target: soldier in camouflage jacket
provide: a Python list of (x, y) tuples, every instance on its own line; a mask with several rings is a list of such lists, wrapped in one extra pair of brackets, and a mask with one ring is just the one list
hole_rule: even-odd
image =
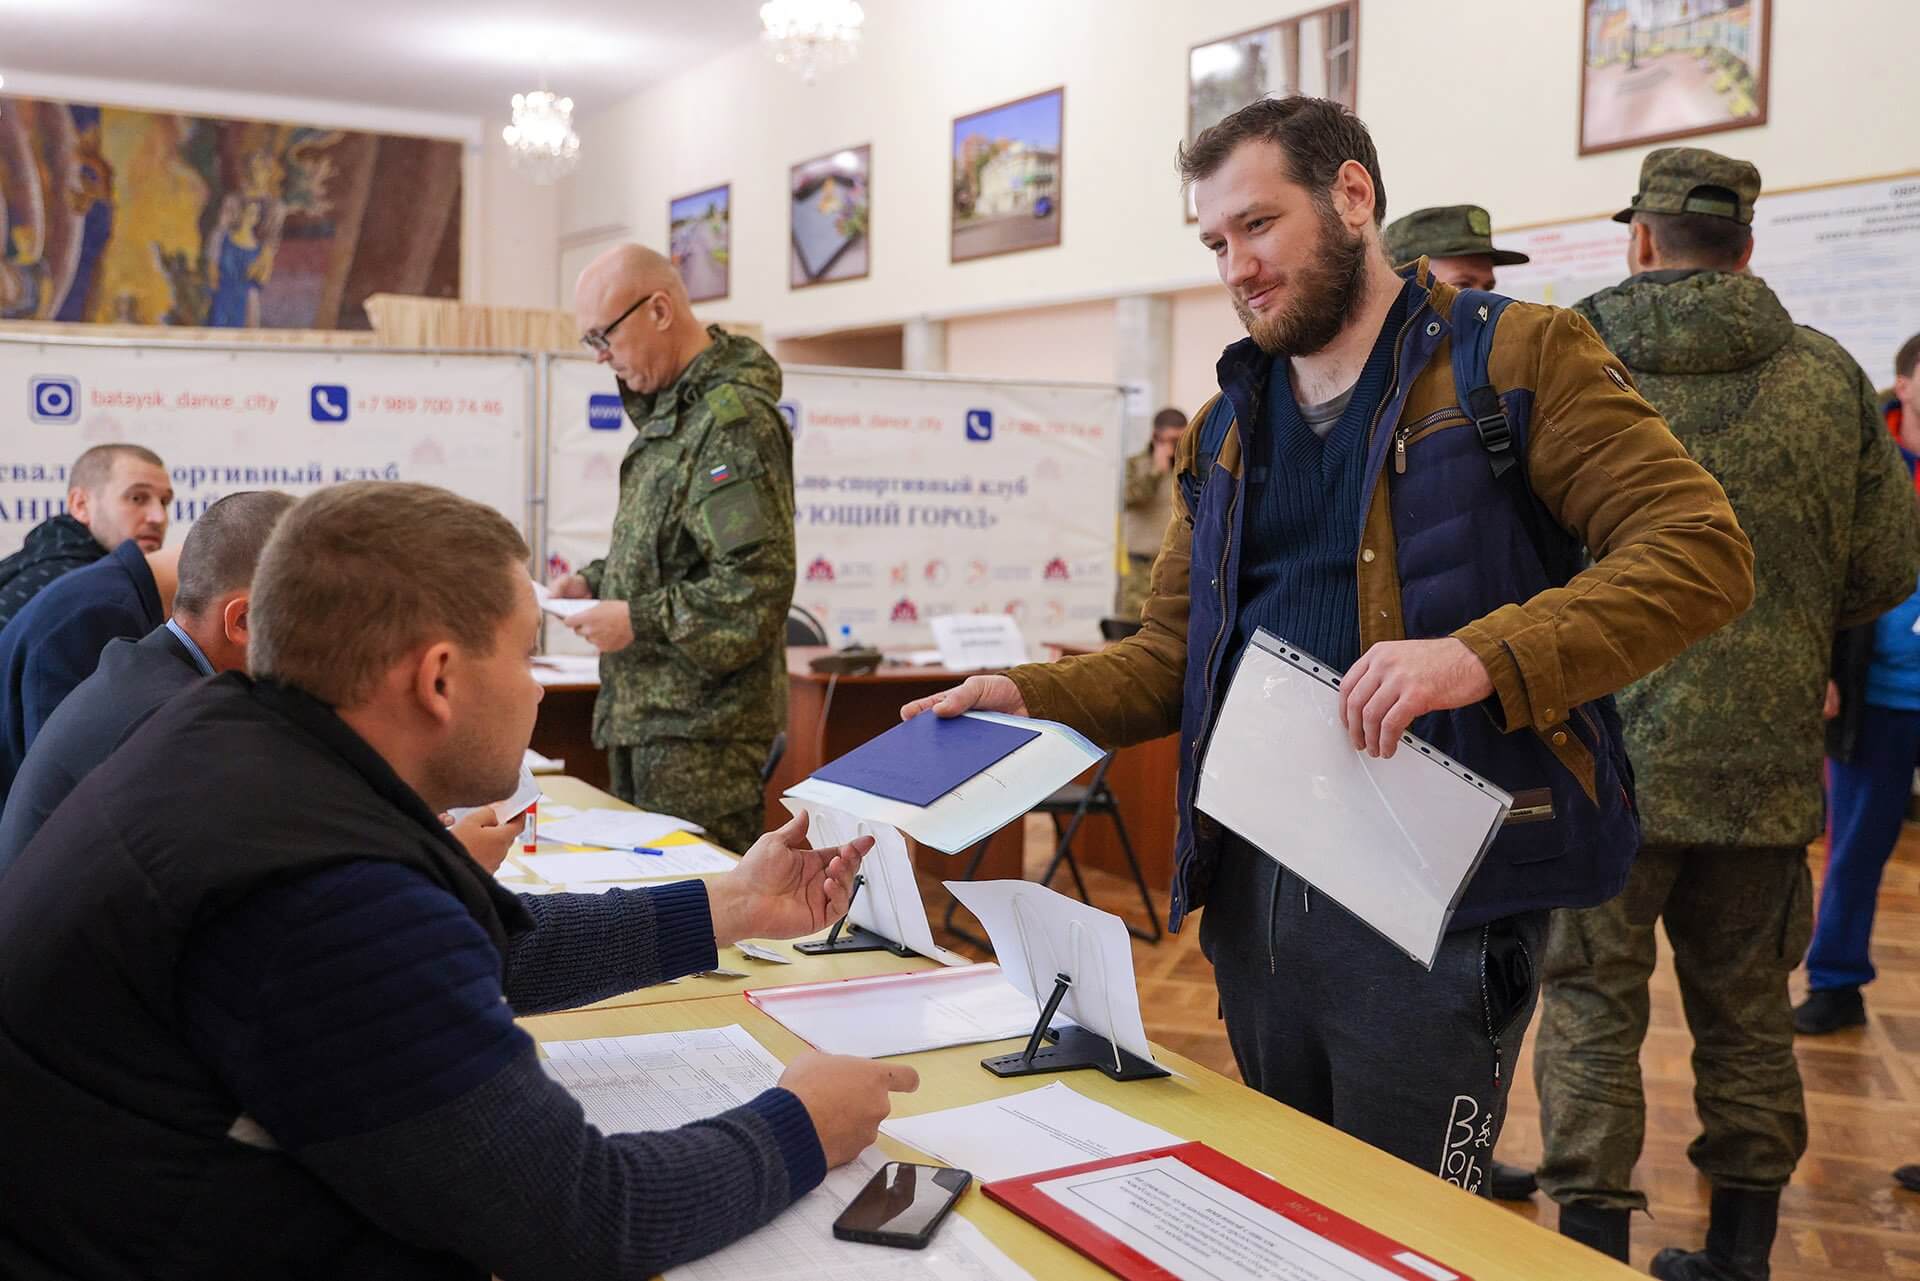
[(1703, 1130), (1688, 1155), (1715, 1188), (1707, 1250), (1660, 1252), (1654, 1275), (1689, 1281), (1766, 1277), (1779, 1196), (1807, 1142), (1786, 979), (1808, 944), (1812, 904), (1805, 848), (1822, 831), (1823, 704), (1834, 630), (1871, 620), (1911, 594), (1920, 552), (1911, 486), (1880, 418), (1870, 379), (1832, 338), (1794, 324), (1768, 285), (1745, 271), (1759, 175), (1752, 165), (1694, 148), (1670, 148), (1649, 155), (1632, 210), (1631, 279), (1577, 304), (1693, 456), (1720, 481), (1755, 551), (1756, 600), (1748, 613), (1621, 692), (1618, 702), (1636, 778), (1644, 844), (1623, 894), (1602, 907), (1557, 913), (1549, 936), (1536, 1067), (1546, 1147), (1539, 1182), (1562, 1206), (1562, 1229), (1625, 1258), (1627, 1215), (1647, 1202), (1629, 1183), (1646, 1126), (1637, 1059), (1649, 1020), (1647, 981), (1655, 963), (1655, 921), (1664, 918), (1695, 1050), (1696, 1104)]
[(742, 851), (762, 829), (761, 767), (786, 720), (784, 629), (795, 577), (791, 436), (776, 408), (781, 386), (780, 368), (755, 341), (694, 323), (679, 278), (659, 255), (629, 245), (610, 252), (583, 272), (575, 304), (589, 344), (616, 374), (628, 417), (637, 433), (621, 463), (619, 504), (608, 554), (559, 585), (563, 594), (601, 597), (603, 605), (574, 616), (568, 624), (603, 653), (593, 739), (608, 750), (613, 791), (633, 804), (698, 821), (722, 844)]

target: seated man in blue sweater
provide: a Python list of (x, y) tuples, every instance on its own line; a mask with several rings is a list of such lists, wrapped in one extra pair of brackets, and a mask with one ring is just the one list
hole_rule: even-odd
[(206, 676), (245, 668), (250, 586), (256, 564), (277, 521), (294, 502), (293, 496), (275, 491), (247, 491), (229, 495), (210, 505), (182, 543), (172, 618), (137, 641), (119, 637), (106, 645), (96, 670), (66, 698), (37, 734), (0, 808), (0, 876), (66, 795), (162, 704)]
[(603, 1134), (544, 1072), (514, 1015), (556, 1010), (715, 966), (718, 948), (741, 938), (808, 934), (843, 913), (866, 842), (812, 851), (800, 819), (759, 840), (733, 871), (708, 881), (597, 895), (513, 896), (476, 864), (435, 816), (511, 793), (542, 693), (528, 665), (540, 626), (520, 537), (498, 512), (428, 486), (364, 482), (321, 490), (283, 516), (256, 570), (250, 607), (249, 672), (218, 675), (168, 703), (53, 812), (0, 885), (0, 1269), (9, 1278), (162, 1276), (641, 1277), (709, 1252), (763, 1224), (872, 1141), (893, 1091), (918, 1084), (910, 1067), (818, 1054), (797, 1057), (775, 1087), (739, 1108), (665, 1132)]
[(170, 613), (177, 582), (178, 547), (147, 551), (131, 537), (95, 563), (65, 574), (39, 592), (0, 631), (0, 796), (7, 792), (41, 726), (65, 698), (94, 671), (107, 644), (117, 638), (137, 639), (160, 625)]

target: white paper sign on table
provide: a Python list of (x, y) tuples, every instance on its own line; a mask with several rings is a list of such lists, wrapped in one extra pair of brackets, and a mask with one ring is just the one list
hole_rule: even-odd
[(984, 1102), (908, 1117), (895, 1116), (882, 1123), (880, 1131), (955, 1167), (968, 1169), (981, 1181), (995, 1181), (1178, 1144), (1182, 1138), (1090, 1098), (1057, 1081), (1044, 1086)]
[(930, 625), (942, 664), (953, 671), (994, 670), (1017, 666), (1028, 661), (1027, 644), (1015, 619), (1003, 613), (942, 614), (931, 619)]
[(1073, 981), (1059, 1009), (1061, 1014), (1144, 1061), (1154, 1062), (1141, 1017), (1129, 935), (1121, 918), (1026, 880), (945, 882), (946, 887), (982, 922), (1009, 982), (1037, 1002), (1047, 1001), (1061, 973)]
[(948, 966), (965, 966), (969, 959), (935, 943), (905, 840), (897, 828), (861, 818), (834, 807), (789, 796), (782, 801), (792, 813), (804, 810), (809, 816), (807, 843), (814, 848), (845, 844), (865, 835), (876, 841), (862, 861), (861, 874), (865, 879), (848, 912), (849, 923)]

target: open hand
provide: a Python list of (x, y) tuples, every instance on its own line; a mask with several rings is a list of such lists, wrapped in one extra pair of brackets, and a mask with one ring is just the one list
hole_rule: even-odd
[(808, 816), (803, 810), (784, 826), (759, 838), (732, 870), (707, 882), (717, 946), (724, 947), (742, 938), (794, 938), (816, 933), (846, 914), (860, 862), (874, 841), (865, 835), (845, 844), (815, 849), (806, 846)]

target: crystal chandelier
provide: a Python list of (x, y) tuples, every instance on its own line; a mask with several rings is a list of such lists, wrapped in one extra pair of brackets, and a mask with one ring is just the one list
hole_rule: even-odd
[(504, 127), (502, 135), (508, 147), (513, 167), (526, 171), (537, 184), (550, 184), (571, 171), (577, 163), (580, 141), (571, 124), (573, 99), (558, 97), (543, 87), (538, 90), (512, 96), (512, 123)]
[(768, 0), (759, 9), (765, 38), (771, 47), (776, 63), (796, 67), (806, 85), (814, 84), (818, 71), (841, 65), (855, 57), (865, 15), (858, 0)]

